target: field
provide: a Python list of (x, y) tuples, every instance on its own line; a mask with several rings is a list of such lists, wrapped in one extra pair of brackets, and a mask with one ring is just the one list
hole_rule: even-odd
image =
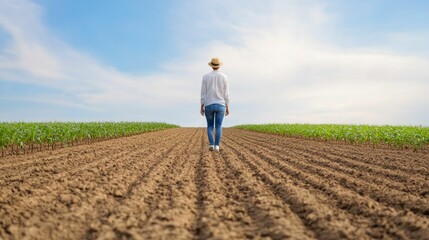
[(331, 141), (325, 142), (254, 132), (231, 128), (225, 129), (220, 153), (208, 151), (205, 130), (200, 128), (174, 128), (165, 130), (109, 140), (0, 158), (0, 239), (287, 239), (429, 239), (429, 152), (403, 149), (375, 148), (370, 145), (348, 145)]
[(286, 135), (286, 136), (301, 137), (316, 140), (341, 142), (349, 144), (359, 144), (382, 145), (397, 148), (401, 148), (406, 149), (411, 148), (415, 150), (422, 149), (426, 149), (429, 145), (429, 128), (420, 126), (391, 126), (387, 125), (383, 126), (365, 125), (351, 125), (329, 124), (250, 124), (237, 126), (237, 128), (254, 131)]
[(47, 149), (54, 149), (60, 147), (85, 143), (89, 143), (102, 140), (110, 139), (148, 132), (177, 127), (177, 125), (163, 123), (149, 122), (32, 122), (0, 122), (0, 144), (1, 156), (32, 152)]

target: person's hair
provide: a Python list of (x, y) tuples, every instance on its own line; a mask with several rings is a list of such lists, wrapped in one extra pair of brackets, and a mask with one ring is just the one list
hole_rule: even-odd
[(218, 67), (212, 67), (213, 70), (218, 70), (220, 68)]

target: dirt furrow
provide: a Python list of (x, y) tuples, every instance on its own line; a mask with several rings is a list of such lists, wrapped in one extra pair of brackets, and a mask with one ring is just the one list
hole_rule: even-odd
[[(387, 151), (384, 149), (373, 148), (365, 146), (357, 146), (347, 145), (339, 146), (325, 142), (320, 142), (303, 139), (287, 138), (289, 137), (254, 132), (242, 133), (245, 130), (231, 129), (227, 129), (233, 132), (234, 135), (243, 136), (245, 140), (262, 141), (267, 143), (271, 143), (275, 142), (289, 149), (294, 149), (305, 152), (310, 152), (326, 158), (328, 154), (330, 159), (337, 160), (341, 160), (352, 164), (356, 164), (364, 169), (370, 169), (373, 171), (381, 171), (382, 174), (387, 172), (387, 175), (398, 174), (417, 175), (422, 178), (428, 179), (429, 171), (428, 165), (429, 163), (429, 153), (417, 153), (409, 151), (402, 151), (395, 150)], [(355, 148), (355, 150), (351, 151), (349, 150)]]
[[(346, 189), (336, 181), (332, 181), (330, 177), (325, 174), (325, 170), (315, 169), (309, 171), (307, 166), (300, 168), (290, 164), (291, 158), (284, 158), (283, 155), (289, 155), (289, 152), (281, 154), (270, 151), (261, 151), (258, 147), (259, 145), (252, 144), (248, 142), (249, 151), (260, 159), (262, 159), (295, 179), (307, 184), (316, 190), (322, 191), (321, 193), (326, 195), (332, 199), (332, 203), (335, 203), (337, 208), (348, 210), (351, 214), (355, 214), (366, 217), (370, 222), (368, 229), (375, 228), (370, 234), (373, 238), (381, 234), (389, 234), (396, 238), (407, 238), (403, 236), (424, 236), (427, 232), (426, 228), (429, 224), (426, 218), (417, 216), (409, 212), (403, 211), (398, 212), (391, 208), (381, 205), (373, 200), (359, 194), (352, 189)], [(407, 231), (407, 235), (402, 233)], [(305, 162), (305, 160), (300, 161)]]
[[(124, 145), (132, 151), (136, 147), (131, 145), (117, 144), (115, 148), (108, 142), (98, 142), (88, 146), (78, 146), (75, 152), (70, 152), (67, 154), (52, 158), (43, 158), (42, 162), (36, 159), (32, 165), (31, 162), (24, 165), (20, 164), (20, 161), (15, 161), (15, 166), (10, 166), (13, 164), (9, 164), (9, 168), (3, 169), (5, 173), (0, 172), (2, 179), (0, 179), (0, 186), (10, 185), (11, 183), (16, 182), (22, 183), (26, 181), (35, 181), (35, 179), (51, 178), (56, 175), (63, 177), (63, 174), (72, 173), (78, 169), (82, 169), (88, 166), (92, 166), (97, 161), (111, 157), (111, 152), (117, 152), (118, 146), (121, 146), (123, 152)], [(156, 144), (157, 142), (166, 141), (175, 137), (174, 135), (170, 136), (167, 135), (166, 138), (153, 138), (151, 137), (138, 142), (139, 148), (146, 149), (150, 148), (150, 145)], [(57, 151), (64, 151), (62, 149)]]
[[(138, 157), (145, 153), (146, 149), (139, 148), (131, 152), (126, 151), (113, 154), (100, 165), (100, 161), (90, 169), (86, 168), (86, 172), (79, 169), (79, 173), (65, 178), (59, 178), (58, 181), (49, 181), (50, 184), (39, 190), (34, 190), (26, 195), (21, 195), (17, 198), (22, 201), (16, 201), (13, 199), (8, 199), (11, 204), (6, 211), (6, 215), (20, 218), (29, 225), (40, 220), (39, 217), (45, 213), (53, 212), (67, 219), (92, 218), (86, 213), (95, 211), (94, 209), (103, 209), (103, 201), (110, 198), (116, 197), (117, 194), (121, 194), (117, 188), (127, 182), (133, 179), (131, 175), (116, 175), (116, 171), (126, 171), (127, 167), (137, 170), (133, 164), (133, 162), (140, 160)], [(162, 154), (162, 149), (157, 149), (157, 151), (152, 151), (153, 161), (157, 161)], [(14, 229), (14, 223), (6, 220), (8, 218), (3, 218), (2, 223), (9, 229)], [(52, 225), (47, 225), (37, 229), (41, 231), (51, 231)], [(59, 226), (65, 229), (73, 227), (78, 229), (82, 227), (69, 224), (62, 226), (60, 222)], [(21, 234), (26, 234), (25, 229), (15, 229), (14, 232)], [(16, 208), (22, 208), (23, 212), (12, 212)], [(122, 158), (120, 162), (116, 160), (115, 156)], [(32, 220), (31, 216), (37, 216), (38, 218)], [(68, 216), (71, 209), (74, 211)], [(168, 143), (174, 146), (174, 142)], [(130, 158), (135, 160), (130, 162)], [(76, 229), (71, 231), (76, 233)], [(165, 148), (167, 152), (170, 151)], [(56, 194), (49, 194), (52, 192)], [(101, 204), (95, 204), (100, 202)]]
[(60, 149), (15, 156), (0, 158), (0, 239), (246, 239), (429, 239), (429, 153), (346, 145), (251, 132), (235, 129), (225, 129), (220, 153), (208, 151), (206, 129), (183, 128), (167, 130)]
[(258, 157), (240, 148), (240, 144), (235, 144), (236, 141), (226, 137), (224, 137), (224, 144), (232, 149), (240, 156), (240, 160), (244, 162), (258, 178), (271, 188), (274, 193), (282, 198), (290, 207), (302, 220), (306, 226), (312, 230), (318, 239), (357, 239), (368, 238), (362, 228), (355, 227), (350, 221), (349, 216), (338, 209), (333, 208), (318, 196), (311, 192), (304, 186), (299, 186), (288, 176), (280, 173), (277, 169), (266, 164)]
[[(407, 203), (403, 200), (392, 199), (398, 205), (410, 204), (408, 209), (411, 209), (411, 205), (418, 204), (424, 206), (420, 209), (415, 209), (424, 213), (429, 209), (424, 207), (429, 205), (424, 203), (428, 201), (424, 196), (425, 193), (429, 191), (429, 185), (423, 180), (417, 180), (410, 175), (406, 176), (402, 175), (400, 181), (397, 177), (395, 181), (388, 177), (371, 173), (371, 170), (365, 171), (361, 170), (355, 171), (359, 168), (354, 168), (345, 167), (339, 163), (328, 161), (330, 160), (303, 153), (301, 154), (291, 151), (296, 156), (306, 159), (303, 169), (310, 164), (313, 167), (318, 168), (318, 172), (326, 169), (325, 176), (331, 177), (335, 175), (333, 179), (337, 179), (344, 186), (352, 189), (356, 189), (360, 194), (366, 194), (371, 196), (375, 199), (386, 199), (386, 194), (390, 196), (396, 196), (400, 199), (404, 197), (408, 198)], [(286, 159), (294, 159), (294, 157), (292, 156)], [(298, 164), (303, 164), (300, 162), (292, 161)], [(402, 209), (403, 205), (399, 207)]]
[[(196, 179), (198, 186), (198, 199), (199, 213), (197, 221), (197, 231), (198, 239), (205, 239), (209, 238), (220, 239), (241, 239), (245, 238), (247, 229), (248, 231), (249, 219), (242, 207), (237, 204), (236, 200), (230, 196), (229, 189), (222, 180), (225, 174), (219, 172), (213, 155), (215, 153), (207, 151), (209, 145), (204, 141), (203, 148), (203, 153), (200, 157), (199, 165), (197, 169), (199, 170)], [(247, 222), (241, 222), (241, 220), (245, 220)]]
[[(142, 222), (147, 221), (148, 215), (145, 211), (147, 205), (144, 198), (141, 198), (139, 194), (144, 194), (152, 196), (160, 181), (160, 177), (165, 175), (165, 169), (171, 168), (174, 161), (174, 157), (183, 145), (172, 141), (173, 146), (169, 146), (167, 151), (162, 153), (149, 156), (141, 156), (141, 162), (147, 164), (144, 164), (131, 173), (132, 175), (122, 173), (123, 181), (115, 185), (115, 194), (104, 199), (98, 204), (102, 210), (96, 211), (95, 217), (91, 218), (89, 227), (86, 228), (86, 239), (105, 238), (131, 238), (139, 239), (141, 235), (137, 230)], [(185, 141), (180, 138), (175, 141)], [(184, 135), (183, 138), (191, 136)]]
[(323, 154), (333, 154), (341, 159), (348, 159), (356, 161), (364, 166), (378, 167), (380, 169), (385, 169), (402, 172), (407, 174), (411, 174), (413, 175), (417, 174), (423, 177), (429, 175), (429, 169), (427, 166), (428, 162), (427, 160), (429, 156), (427, 153), (406, 152), (400, 151), (400, 154), (395, 153), (399, 150), (393, 150), (390, 153), (386, 151), (375, 148), (370, 151), (367, 149), (363, 151), (351, 153), (348, 151), (342, 151), (338, 149), (331, 149), (333, 150), (326, 149), (323, 151), (319, 151)]
[(262, 181), (255, 179), (245, 165), (239, 160), (239, 156), (233, 152), (233, 150), (227, 148), (223, 148), (220, 157), (223, 165), (230, 171), (229, 178), (237, 179), (238, 190), (241, 192), (246, 203), (246, 209), (252, 219), (252, 224), (256, 225), (255, 235), (248, 237), (268, 237), (272, 239), (284, 239), (288, 238), (297, 239), (314, 239), (315, 237), (313, 232), (305, 227), (300, 218), (291, 210), (289, 206), (284, 203), (281, 198), (275, 195), (268, 186), (264, 185)]
[[(297, 154), (292, 151), (288, 151), (288, 156), (284, 156), (281, 149), (271, 149), (271, 151), (266, 151), (263, 153), (257, 153), (262, 158), (273, 158), (277, 158), (294, 165), (304, 172), (308, 172), (311, 174), (316, 174), (322, 177), (337, 181), (342, 186), (357, 192), (363, 195), (367, 195), (377, 201), (387, 203), (387, 205), (401, 209), (405, 208), (418, 214), (429, 215), (429, 199), (422, 197), (420, 193), (415, 194), (385, 187), (385, 186), (374, 183), (365, 179), (345, 174), (327, 167), (317, 158), (313, 156), (311, 161), (306, 153)], [(252, 143), (252, 146), (264, 146), (269, 149), (271, 147), (267, 145), (259, 143)], [(423, 193), (427, 192), (429, 189), (420, 187), (420, 191)], [(299, 160), (300, 159), (305, 159), (305, 161)], [(317, 162), (313, 162), (314, 159)]]
[(33, 166), (39, 163), (49, 163), (56, 160), (65, 158), (69, 155), (76, 156), (77, 152), (82, 155), (86, 153), (91, 154), (95, 151), (99, 152), (100, 154), (106, 150), (106, 152), (113, 151), (117, 151), (123, 148), (123, 145), (128, 145), (132, 144), (136, 145), (149, 139), (155, 140), (162, 139), (166, 137), (175, 137), (172, 135), (176, 135), (180, 134), (169, 129), (156, 132), (152, 132), (144, 133), (144, 138), (141, 138), (141, 135), (135, 135), (111, 140), (107, 140), (91, 143), (72, 146), (66, 146), (62, 148), (58, 148), (53, 150), (45, 150), (38, 152), (16, 155), (11, 155), (0, 158), (1, 165), (0, 166), (0, 170), (7, 168), (19, 166)]
[[(414, 152), (410, 149), (406, 150), (391, 148), (376, 147), (372, 148), (367, 146), (337, 145), (327, 144), (326, 147), (320, 149), (320, 152), (335, 153), (341, 157), (346, 157), (352, 156), (357, 160), (364, 161), (372, 165), (376, 165), (384, 167), (384, 168), (401, 170), (410, 173), (417, 173), (424, 175), (428, 174), (427, 163), (429, 152), (426, 150)], [(425, 167), (422, 169), (419, 167)]]
[[(330, 156), (309, 150), (302, 149), (294, 147), (295, 148), (288, 148), (290, 152), (306, 157), (306, 161), (311, 161), (320, 164), (328, 165), (338, 171), (347, 173), (359, 178), (368, 180), (391, 187), (393, 189), (400, 190), (406, 192), (415, 192), (419, 189), (425, 191), (425, 189), (429, 189), (429, 184), (424, 177), (413, 174), (408, 174), (401, 172), (397, 172), (387, 169), (371, 166), (354, 161), (350, 161), (346, 158), (342, 158)], [(267, 143), (265, 139), (254, 140), (244, 139), (242, 140), (249, 141), (259, 145), (262, 145), (271, 151), (281, 151), (282, 146)], [(380, 175), (385, 177), (380, 179)]]
[[(306, 153), (308, 155), (315, 156), (335, 162), (344, 165), (362, 172), (367, 172), (376, 175), (382, 175), (390, 180), (404, 183), (409, 184), (413, 181), (416, 183), (426, 183), (421, 180), (425, 180), (426, 176), (429, 172), (422, 175), (416, 172), (405, 171), (398, 169), (387, 169), (376, 164), (371, 164), (370, 161), (362, 161), (362, 159), (357, 160), (356, 157), (350, 156), (346, 156), (333, 154), (325, 152), (326, 153), (322, 153), (312, 150), (307, 150)], [(376, 157), (369, 157), (370, 159), (374, 159)], [(305, 150), (302, 150), (298, 152), (305, 152)], [(427, 184), (424, 185), (428, 186)]]
[(135, 236), (145, 236), (148, 238), (156, 238), (158, 232), (162, 230), (167, 238), (174, 239), (189, 239), (195, 234), (196, 210), (196, 186), (192, 182), (194, 170), (199, 156), (198, 150), (193, 154), (185, 155), (185, 152), (194, 152), (189, 149), (196, 145), (198, 141), (202, 136), (202, 131), (195, 131), (194, 135), (186, 139), (181, 140), (183, 143), (165, 157), (173, 160), (163, 168), (159, 168), (158, 174), (154, 171), (148, 171), (151, 175), (137, 188), (129, 198), (125, 198), (121, 204), (131, 209), (141, 209), (145, 214), (147, 219), (138, 222), (128, 230), (124, 229), (120, 231), (133, 231)]
[[(158, 221), (162, 222), (161, 226), (167, 230), (167, 236), (172, 239), (191, 239), (195, 236), (196, 230), (197, 214), (198, 210), (197, 201), (197, 187), (194, 181), (196, 172), (197, 162), (199, 159), (201, 149), (197, 147), (203, 135), (203, 131), (199, 130), (197, 136), (193, 138), (191, 143), (184, 148), (184, 154), (177, 156), (181, 159), (175, 163), (174, 168), (173, 174), (167, 174), (167, 181), (163, 183), (164, 190), (163, 191), (167, 193), (162, 196), (168, 196), (164, 200), (163, 204), (159, 204), (153, 213), (157, 216), (151, 219), (157, 219), (157, 221), (150, 221), (146, 222), (146, 227), (143, 226), (146, 232), (154, 233), (158, 232), (159, 227), (156, 227)], [(176, 166), (182, 166), (180, 171), (176, 171)]]
[[(19, 195), (19, 197), (25, 196), (34, 198), (39, 196), (43, 197), (47, 192), (56, 191), (62, 188), (64, 184), (70, 184), (74, 181), (75, 182), (84, 176), (86, 178), (92, 177), (95, 181), (99, 178), (106, 178), (103, 176), (109, 175), (108, 172), (117, 170), (122, 164), (130, 159), (135, 159), (134, 156), (138, 154), (153, 152), (154, 154), (158, 154), (156, 152), (150, 149), (140, 148), (124, 151), (99, 158), (89, 163), (76, 168), (72, 168), (66, 171), (33, 181), (28, 182), (22, 181), (21, 185), (11, 184), (4, 188), (0, 199), (8, 199), (12, 201), (14, 196)], [(117, 163), (114, 159), (125, 158), (124, 161)]]

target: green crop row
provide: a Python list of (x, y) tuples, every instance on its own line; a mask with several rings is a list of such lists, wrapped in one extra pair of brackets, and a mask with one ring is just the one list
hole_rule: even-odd
[(147, 132), (160, 130), (170, 128), (178, 127), (179, 126), (164, 123), (144, 122), (58, 122), (37, 122), (33, 123), (27, 122), (0, 122), (0, 147), (3, 156), (5, 149), (10, 149), (12, 153), (19, 153), (20, 150), (25, 150), (31, 147), (31, 151), (35, 148), (52, 148), (57, 145), (69, 145), (78, 144), (84, 142), (91, 142), (103, 139), (108, 139), (132, 135)]
[(356, 143), (363, 144), (367, 143), (374, 144), (385, 144), (396, 147), (410, 147), (416, 149), (424, 147), (429, 144), (429, 127), (413, 126), (388, 126), (352, 125), (322, 124), (263, 124), (261, 125), (242, 125), (236, 126), (236, 128), (254, 131), (279, 134), (295, 137), (303, 137), (312, 139), (323, 140), (341, 141), (352, 144)]

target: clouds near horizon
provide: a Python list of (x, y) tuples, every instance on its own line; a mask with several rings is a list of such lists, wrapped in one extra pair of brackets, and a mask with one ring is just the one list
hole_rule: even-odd
[[(384, 38), (370, 43), (364, 40), (368, 36), (358, 36), (346, 43), (340, 22), (346, 18), (334, 3), (321, 1), (245, 1), (221, 1), (214, 6), (208, 1), (188, 1), (177, 4), (170, 10), (171, 28), (169, 44), (173, 44), (177, 51), (174, 58), (167, 58), (159, 61), (159, 68), (149, 73), (136, 73), (123, 70), (71, 44), (55, 34), (43, 20), (46, 13), (42, 4), (32, 1), (20, 0), (14, 1), (0, 0), (0, 40), (0, 85), (10, 84), (9, 91), (1, 90), (0, 105), (21, 103), (17, 113), (10, 112), (0, 116), (0, 121), (65, 120), (119, 120), (162, 121), (188, 126), (204, 126), (204, 119), (198, 116), (199, 92), (202, 75), (210, 70), (206, 64), (212, 56), (219, 56), (226, 65), (221, 69), (229, 76), (231, 83), (231, 116), (226, 120), (225, 124), (284, 122), (392, 124), (418, 124), (429, 125), (429, 114), (424, 110), (429, 108), (429, 55), (424, 40), (429, 40), (427, 31), (416, 29), (387, 30), (380, 34)], [(25, 106), (32, 107), (36, 103), (41, 108), (49, 105), (51, 115), (45, 111), (25, 113)], [(21, 90), (22, 86), (29, 88), (34, 85), (34, 92)]]

